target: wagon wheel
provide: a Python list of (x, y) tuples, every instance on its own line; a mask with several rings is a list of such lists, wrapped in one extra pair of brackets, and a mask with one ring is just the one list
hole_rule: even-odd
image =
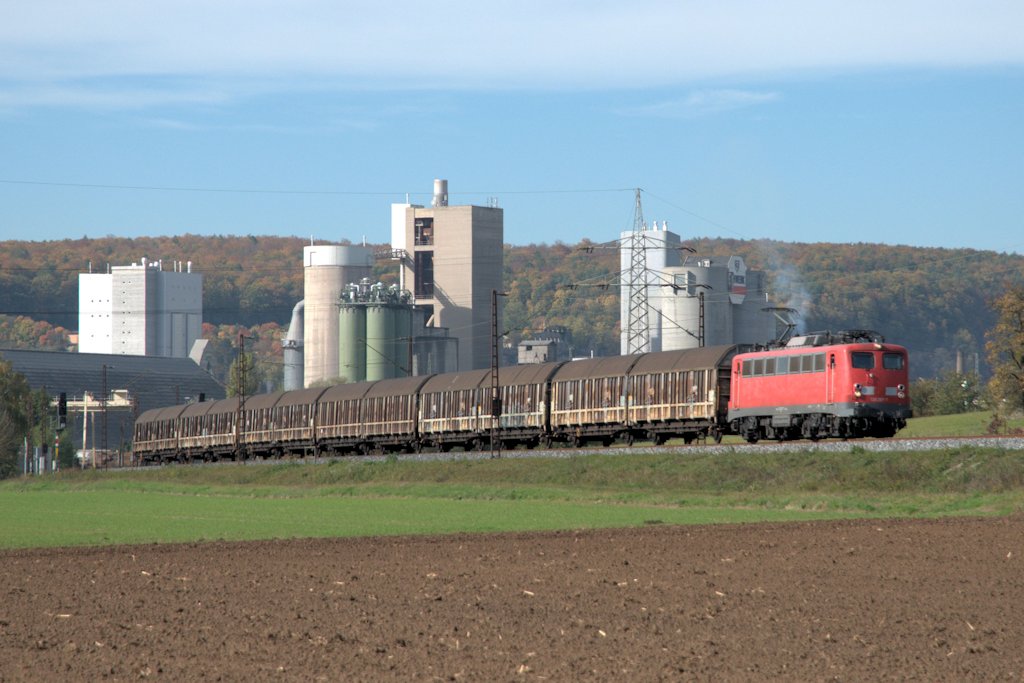
[(583, 438), (580, 434), (575, 434), (572, 438), (571, 442), (573, 447), (577, 448), (581, 448), (585, 444), (585, 440)]
[(549, 434), (543, 437), (543, 445), (545, 449), (551, 449), (553, 445), (554, 441), (552, 436)]
[(635, 437), (632, 431), (628, 431), (625, 435), (624, 440), (627, 446), (633, 446), (635, 439)]

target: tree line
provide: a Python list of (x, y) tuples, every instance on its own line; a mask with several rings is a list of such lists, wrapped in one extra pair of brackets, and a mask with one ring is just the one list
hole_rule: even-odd
[[(996, 323), (995, 301), (1005, 292), (1024, 283), (1024, 256), (983, 251), (860, 244), (797, 244), (763, 240), (738, 240), (703, 237), (685, 241), (690, 258), (722, 263), (732, 254), (743, 256), (749, 268), (767, 272), (770, 301), (797, 309), (805, 330), (870, 328), (911, 349), (913, 376), (932, 379), (954, 368), (958, 355), (984, 379), (990, 375), (984, 336)], [(204, 277), (204, 337), (210, 339), (210, 371), (224, 382), (237, 331), (243, 329), (253, 336), (258, 369), (265, 382), (273, 385), (280, 378), (280, 342), (303, 287), (302, 249), (308, 242), (299, 237), (186, 236), (125, 238), (108, 237), (42, 242), (2, 241), (0, 249), (0, 347), (68, 350), (71, 332), (77, 327), (78, 273), (105, 272), (108, 265), (126, 265), (142, 258), (187, 261)], [(504, 322), (511, 345), (550, 326), (563, 326), (571, 332), (575, 355), (609, 355), (619, 352), (619, 298), (623, 281), (616, 244), (579, 243), (505, 246)], [(391, 285), (398, 280), (392, 261), (381, 260), (375, 268), (374, 278)]]

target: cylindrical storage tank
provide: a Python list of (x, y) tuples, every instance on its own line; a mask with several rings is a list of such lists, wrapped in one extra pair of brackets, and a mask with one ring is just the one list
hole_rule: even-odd
[(412, 350), (412, 317), (412, 306), (399, 304), (394, 307), (395, 332), (393, 346), (393, 356), (395, 363), (395, 377), (411, 376), (412, 372), (411, 362)]
[(319, 382), (335, 380), (339, 375), (338, 303), (345, 284), (356, 282), (370, 275), (373, 262), (373, 251), (368, 247), (349, 245), (317, 245), (304, 247), (304, 297), (305, 305), (304, 328), (304, 383), (307, 387)]
[(727, 292), (727, 272), (725, 266), (707, 265), (668, 267), (664, 271), (677, 285), (678, 291), (667, 287), (661, 303), (662, 321), (662, 350), (683, 350), (699, 347), (701, 292), (704, 300), (704, 346), (728, 345), (732, 343), (733, 329), (732, 311)]
[(366, 381), (375, 381), (395, 377), (394, 347), (395, 329), (395, 320), (393, 308), (385, 304), (371, 304), (366, 305), (366, 334), (365, 338), (366, 368)]
[(366, 339), (366, 306), (362, 304), (341, 304), (339, 312), (339, 367), (338, 376), (350, 383), (365, 381), (366, 377), (366, 352), (367, 348)]

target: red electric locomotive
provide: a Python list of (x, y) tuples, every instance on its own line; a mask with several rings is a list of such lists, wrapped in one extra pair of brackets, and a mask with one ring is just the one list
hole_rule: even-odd
[(836, 333), (824, 332), (794, 337), (784, 347), (735, 355), (732, 361), (732, 379), (728, 413), (729, 429), (752, 443), (762, 439), (889, 437), (904, 426), (911, 413), (908, 391), (909, 376), (907, 351), (904, 347), (886, 343), (881, 335), (869, 330), (850, 330)]

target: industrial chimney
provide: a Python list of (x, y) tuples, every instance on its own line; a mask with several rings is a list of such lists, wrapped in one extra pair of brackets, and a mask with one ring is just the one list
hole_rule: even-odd
[(432, 203), (432, 207), (448, 207), (448, 181), (445, 179), (434, 179), (434, 189)]

